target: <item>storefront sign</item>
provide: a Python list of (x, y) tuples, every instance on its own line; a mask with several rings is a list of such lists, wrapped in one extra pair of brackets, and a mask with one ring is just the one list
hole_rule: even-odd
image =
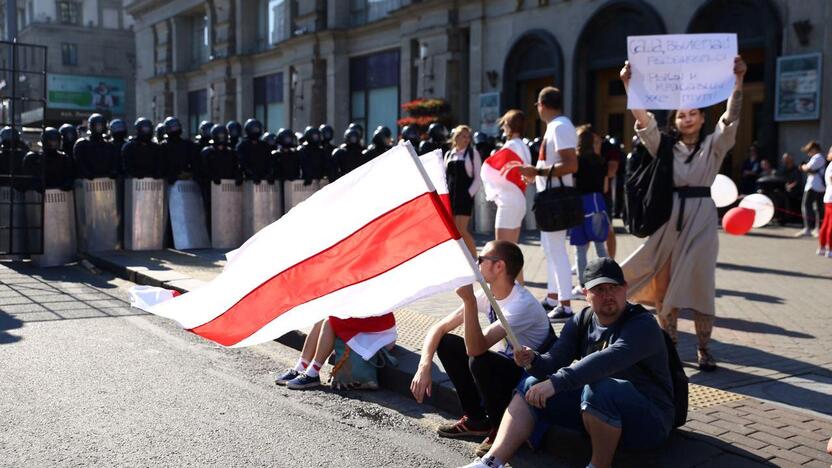
[(726, 100), (731, 94), (735, 81), (733, 70), (734, 59), (737, 54), (737, 34), (686, 34), (674, 35), (628, 36), (628, 59), (632, 69), (632, 78), (630, 82), (627, 109), (657, 109), (704, 108)]
[(777, 71), (775, 109), (775, 120), (780, 121), (815, 120), (819, 118), (820, 107), (822, 59), (820, 53), (805, 54), (779, 57), (777, 61)]
[(49, 107), (59, 109), (107, 113), (111, 115), (124, 115), (125, 83), (123, 79), (109, 77), (55, 74), (49, 74), (47, 82), (47, 98)]
[(480, 131), (492, 136), (496, 136), (499, 130), (498, 125), (498, 121), (500, 117), (500, 94), (495, 92), (480, 94)]

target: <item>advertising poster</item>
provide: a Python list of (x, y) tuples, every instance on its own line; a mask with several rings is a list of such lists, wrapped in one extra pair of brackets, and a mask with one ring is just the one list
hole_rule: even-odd
[(775, 111), (775, 120), (780, 121), (813, 120), (819, 119), (821, 86), (821, 53), (805, 54), (779, 57), (777, 63), (777, 77)]
[(47, 99), (49, 108), (107, 113), (111, 115), (123, 115), (125, 102), (125, 83), (123, 79), (110, 77), (54, 74), (49, 74), (47, 82)]

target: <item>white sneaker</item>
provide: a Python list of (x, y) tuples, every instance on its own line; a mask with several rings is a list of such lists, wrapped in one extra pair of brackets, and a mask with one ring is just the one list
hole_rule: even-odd
[(794, 234), (794, 237), (798, 238), (803, 237), (810, 236), (811, 234), (810, 230), (806, 229), (804, 229)]
[(477, 458), (474, 462), (459, 468), (502, 468), (505, 466), (501, 464), (498, 465), (493, 463), (493, 459), (485, 460), (481, 458)]
[(827, 256), (829, 252), (826, 248), (818, 248), (816, 252), (817, 255), (820, 256)]
[(812, 237), (817, 238), (819, 237), (819, 230), (817, 229), (815, 229), (811, 231), (811, 235)]
[(585, 299), (585, 296), (583, 292), (583, 288), (580, 287), (580, 286), (576, 286), (572, 289), (571, 294), (573, 299)]

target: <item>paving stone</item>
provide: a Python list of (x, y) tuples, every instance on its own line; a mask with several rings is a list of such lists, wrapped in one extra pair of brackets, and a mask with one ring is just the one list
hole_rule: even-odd
[(756, 432), (749, 435), (749, 437), (754, 438), (767, 443), (781, 448), (787, 450), (793, 448), (799, 444), (795, 441), (791, 441), (775, 435), (770, 434), (766, 432)]
[(761, 450), (775, 456), (775, 457), (784, 459), (797, 464), (802, 464), (806, 463), (812, 459), (804, 455), (786, 450), (771, 445), (766, 447)]
[(761, 441), (758, 439), (743, 435), (732, 432), (728, 432), (721, 435), (720, 438), (726, 440), (740, 444), (755, 450), (758, 450), (769, 445), (769, 443)]

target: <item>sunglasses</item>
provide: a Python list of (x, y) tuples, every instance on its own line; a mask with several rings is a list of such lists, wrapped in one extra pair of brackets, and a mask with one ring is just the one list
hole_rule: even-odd
[(494, 262), (502, 260), (501, 258), (493, 256), (477, 256), (477, 263), (478, 265), (482, 264), (483, 261), (488, 260)]

